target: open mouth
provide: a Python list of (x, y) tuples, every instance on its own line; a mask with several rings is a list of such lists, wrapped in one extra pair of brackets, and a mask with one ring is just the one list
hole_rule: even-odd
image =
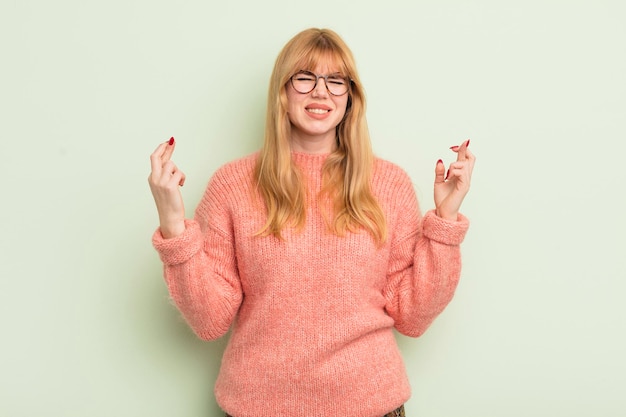
[(318, 108), (307, 108), (306, 110), (311, 113), (318, 114), (325, 114), (329, 112), (330, 110)]

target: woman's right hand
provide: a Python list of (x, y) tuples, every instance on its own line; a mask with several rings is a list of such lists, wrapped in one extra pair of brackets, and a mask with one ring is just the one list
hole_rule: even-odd
[(148, 179), (149, 185), (156, 204), (159, 217), (161, 233), (165, 239), (175, 237), (183, 233), (185, 229), (185, 211), (182, 196), (179, 187), (183, 185), (185, 181), (185, 175), (170, 159), (174, 151), (175, 145), (175, 141), (173, 137), (170, 140), (159, 145), (150, 157), (151, 165), (152, 170)]

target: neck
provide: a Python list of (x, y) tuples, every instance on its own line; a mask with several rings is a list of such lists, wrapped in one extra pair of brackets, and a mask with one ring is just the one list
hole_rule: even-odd
[(329, 136), (325, 138), (305, 138), (298, 136), (294, 136), (291, 140), (291, 150), (297, 152), (313, 154), (328, 154), (333, 152), (337, 148), (336, 139), (334, 136)]

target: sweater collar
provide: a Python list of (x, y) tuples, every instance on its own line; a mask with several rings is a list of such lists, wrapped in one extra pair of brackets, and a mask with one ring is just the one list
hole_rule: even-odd
[(324, 163), (330, 154), (329, 153), (321, 154), (312, 154), (310, 153), (291, 151), (292, 159), (297, 166), (301, 169), (308, 172), (320, 172), (321, 169)]

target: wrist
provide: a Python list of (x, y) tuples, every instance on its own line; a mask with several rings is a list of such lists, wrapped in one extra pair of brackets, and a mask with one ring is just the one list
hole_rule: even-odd
[(443, 211), (438, 208), (435, 210), (435, 214), (439, 217), (445, 220), (452, 221), (457, 221), (458, 219), (458, 212), (451, 213)]
[(185, 224), (184, 220), (180, 221), (160, 221), (160, 228), (161, 234), (163, 238), (168, 239), (176, 237), (184, 233), (185, 229)]

